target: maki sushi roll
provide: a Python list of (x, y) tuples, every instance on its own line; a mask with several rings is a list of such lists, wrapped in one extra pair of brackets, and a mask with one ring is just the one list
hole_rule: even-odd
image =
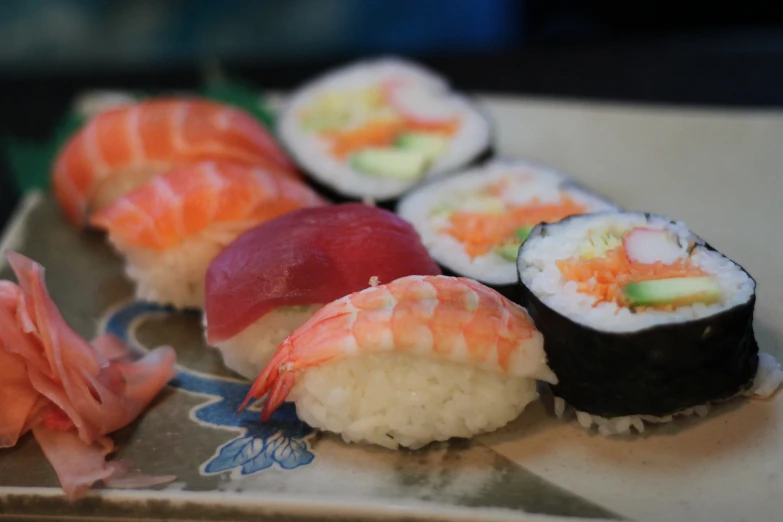
[[(625, 432), (633, 427), (642, 432), (643, 421), (664, 422), (681, 413), (706, 413), (708, 404), (753, 391), (760, 358), (753, 328), (756, 283), (743, 268), (708, 245), (682, 223), (648, 213), (608, 212), (570, 217), (556, 224), (541, 224), (534, 228), (521, 248), (517, 262), (523, 303), (544, 335), (548, 362), (560, 381), (553, 388), (559, 414), (567, 404), (576, 410), (579, 422), (586, 427), (596, 424), (603, 435)], [(763, 372), (770, 377), (779, 381), (780, 372)]]
[(516, 261), (519, 248), (534, 226), (541, 222), (555, 222), (572, 215), (618, 209), (615, 205), (579, 186), (563, 174), (519, 160), (493, 160), (484, 165), (441, 180), (434, 181), (416, 189), (401, 200), (396, 212), (414, 226), (433, 257), (444, 268), (444, 273), (469, 277), (489, 286), (512, 298), (518, 298), (518, 287)]
[(381, 204), (392, 202), (422, 180), (462, 168), (486, 155), (490, 149), (491, 131), (489, 121), (469, 99), (451, 90), (447, 81), (421, 66), (400, 59), (384, 58), (352, 64), (324, 75), (296, 91), (281, 112), (278, 133), (283, 144), (299, 166), (331, 200), (371, 200)]

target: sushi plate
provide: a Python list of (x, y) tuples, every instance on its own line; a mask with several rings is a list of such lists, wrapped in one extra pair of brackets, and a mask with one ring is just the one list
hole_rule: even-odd
[[(139, 352), (167, 343), (178, 353), (178, 375), (138, 421), (115, 434), (119, 458), (129, 458), (145, 473), (176, 474), (177, 482), (147, 490), (95, 490), (77, 503), (64, 500), (56, 477), (31, 436), (0, 454), (0, 520), (45, 520), (69, 517), (81, 520), (130, 519), (167, 520), (493, 520), (548, 521), (611, 520), (780, 521), (783, 505), (783, 401), (781, 393), (765, 401), (737, 400), (716, 408), (705, 418), (684, 418), (670, 424), (647, 428), (643, 434), (606, 438), (581, 428), (574, 419), (556, 419), (547, 395), (504, 429), (472, 439), (435, 444), (417, 451), (394, 451), (342, 442), (338, 437), (314, 431), (297, 419), (294, 408), (284, 408), (271, 424), (260, 424), (257, 412), (235, 413), (250, 386), (222, 366), (218, 353), (204, 346), (198, 315), (172, 312), (130, 299), (132, 288), (123, 276), (122, 264), (97, 234), (78, 232), (64, 222), (54, 202), (46, 194), (30, 193), (1, 237), (0, 250), (14, 249), (45, 265), (48, 287), (68, 322), (88, 339), (104, 330), (125, 337)], [(496, 121), (499, 154), (522, 157), (563, 171), (628, 209), (651, 211), (681, 219), (718, 249), (744, 266), (759, 282), (755, 327), (761, 350), (783, 357), (783, 113), (727, 112), (572, 103), (481, 96), (479, 100)], [(13, 278), (7, 265), (0, 266), (0, 278)]]

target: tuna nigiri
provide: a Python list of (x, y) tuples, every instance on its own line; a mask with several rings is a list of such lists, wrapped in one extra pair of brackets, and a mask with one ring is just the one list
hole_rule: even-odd
[(394, 449), (400, 445), (413, 448), (454, 437), (465, 438), (501, 427), (519, 415), (526, 405), (537, 398), (535, 378), (554, 383), (558, 381), (546, 363), (542, 338), (526, 311), (497, 292), (470, 279), (441, 276), (408, 276), (386, 284), (371, 287), (329, 303), (284, 341), (251, 388), (245, 403), (268, 394), (261, 414), (264, 421), (286, 400), (294, 401), (298, 416), (311, 426), (340, 434), (348, 442), (366, 441)]
[(227, 105), (199, 99), (156, 99), (102, 111), (87, 122), (66, 144), (56, 160), (53, 177), (54, 192), (67, 218), (80, 226), (91, 210), (98, 209), (157, 175), (176, 167), (199, 161), (222, 160), (258, 165), (285, 175), (298, 176), (292, 164), (266, 129), (249, 114)]
[(263, 168), (225, 162), (203, 162), (173, 170), (156, 178), (116, 200), (93, 215), (90, 221), (92, 226), (107, 230), (110, 242), (127, 260), (126, 274), (136, 283), (136, 298), (184, 308), (202, 308), (204, 299), (204, 280), (208, 265), (218, 252), (244, 231), (265, 221), (299, 208), (322, 205), (326, 202), (307, 186), (296, 180), (280, 176)]
[(207, 271), (205, 313), (208, 343), (220, 349), (226, 365), (249, 379), (255, 378), (280, 342), (326, 303), (365, 288), (370, 278), (376, 276), (383, 284), (408, 275), (437, 275), (441, 272), (421, 242), (413, 227), (389, 211), (357, 203), (297, 210), (263, 224), (243, 234), (216, 257)]
[[(110, 484), (128, 471), (123, 462), (107, 462), (105, 457), (116, 449), (108, 435), (135, 420), (174, 374), (175, 352), (169, 347), (156, 348), (139, 361), (131, 362), (129, 349), (116, 338), (102, 337), (91, 344), (77, 335), (66, 323), (46, 290), (43, 267), (24, 256), (12, 252), (8, 258), (19, 282), (0, 281), (0, 448), (14, 447), (22, 435), (30, 430), (54, 469), (67, 496), (72, 499), (82, 497), (93, 483), (99, 481)], [(172, 481), (175, 477), (137, 477), (123, 477), (121, 482), (141, 487)]]

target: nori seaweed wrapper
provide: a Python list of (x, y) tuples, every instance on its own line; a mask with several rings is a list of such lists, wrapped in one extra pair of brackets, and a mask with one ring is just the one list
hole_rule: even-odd
[[(755, 292), (748, 301), (711, 316), (690, 321), (658, 325), (631, 332), (617, 332), (603, 331), (577, 323), (546, 305), (524, 283), (519, 272), (521, 303), (528, 311), (543, 335), (548, 364), (560, 381), (552, 387), (554, 394), (579, 411), (608, 418), (632, 415), (666, 416), (694, 406), (729, 399), (745, 391), (752, 383), (758, 367), (758, 348), (753, 329)], [(717, 251), (705, 243), (699, 247)], [(547, 233), (544, 226), (539, 232)]]

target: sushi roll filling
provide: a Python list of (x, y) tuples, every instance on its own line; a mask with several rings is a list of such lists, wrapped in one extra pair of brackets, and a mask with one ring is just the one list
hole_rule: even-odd
[(756, 284), (741, 267), (712, 248), (680, 222), (675, 222), (653, 214), (601, 212), (570, 217), (554, 224), (542, 224), (533, 229), (520, 250), (517, 264), (521, 283), (553, 310), (566, 315), (578, 323), (601, 331), (630, 332), (661, 325), (699, 320), (747, 304), (754, 294)]
[(356, 172), (364, 175), (408, 179), (418, 178), (440, 157), (448, 152), (449, 140), (460, 130), (461, 120), (455, 107), (433, 87), (399, 79), (390, 79), (360, 88), (332, 88), (322, 93), (300, 111), (299, 118), (302, 129), (319, 138), (335, 160), (347, 162)]
[(625, 229), (615, 227), (590, 231), (588, 237), (579, 247), (577, 255), (555, 261), (565, 281), (576, 283), (576, 291), (595, 297), (594, 306), (604, 303), (611, 303), (637, 311), (644, 311), (649, 308), (666, 311), (670, 311), (696, 303), (712, 304), (721, 301), (721, 289), (712, 275), (698, 265), (692, 258), (693, 250), (679, 244), (678, 238), (666, 230), (644, 227)]
[(524, 179), (508, 177), (497, 181), (478, 191), (454, 195), (452, 200), (435, 207), (431, 213), (435, 231), (452, 237), (462, 245), (467, 255), (472, 259), (482, 256), (493, 255), (508, 261), (515, 261), (519, 248), (534, 226), (542, 222), (555, 222), (572, 215), (582, 214), (588, 211), (586, 206), (574, 200), (566, 191), (556, 189), (547, 194), (533, 195)]

